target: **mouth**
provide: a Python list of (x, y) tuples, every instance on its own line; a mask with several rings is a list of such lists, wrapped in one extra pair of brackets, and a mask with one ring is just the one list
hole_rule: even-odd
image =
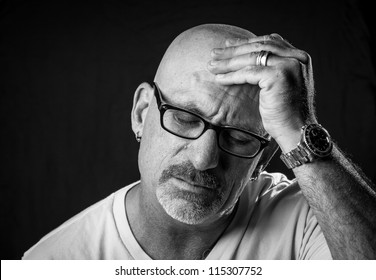
[(184, 178), (177, 177), (173, 177), (173, 178), (176, 182), (178, 187), (185, 190), (193, 192), (200, 193), (204, 192), (211, 191), (214, 189), (210, 187), (205, 185), (200, 184), (196, 182), (191, 181)]

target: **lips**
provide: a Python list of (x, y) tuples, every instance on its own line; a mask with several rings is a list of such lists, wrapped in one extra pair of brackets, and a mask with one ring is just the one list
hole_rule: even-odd
[(212, 190), (212, 191), (221, 189), (221, 185), (219, 181), (215, 175), (205, 171), (196, 170), (192, 163), (187, 161), (180, 164), (174, 164), (167, 167), (162, 173), (159, 179), (159, 183), (163, 184), (172, 179), (176, 181), (176, 183), (181, 183), (183, 188), (188, 189), (186, 190), (199, 189)]
[(176, 179), (181, 182), (183, 182), (192, 186), (198, 188), (213, 189), (213, 187), (211, 187), (202, 183), (203, 182), (195, 182), (185, 178), (177, 177), (173, 177)]

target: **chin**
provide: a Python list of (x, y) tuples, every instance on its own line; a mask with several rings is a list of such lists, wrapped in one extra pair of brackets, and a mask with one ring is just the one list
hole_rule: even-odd
[(166, 187), (159, 187), (156, 193), (158, 201), (168, 215), (174, 219), (184, 224), (195, 225), (203, 224), (215, 216), (217, 216), (224, 203), (224, 195), (221, 193), (216, 193), (216, 195), (208, 195), (200, 194), (179, 190), (169, 188), (165, 186)]

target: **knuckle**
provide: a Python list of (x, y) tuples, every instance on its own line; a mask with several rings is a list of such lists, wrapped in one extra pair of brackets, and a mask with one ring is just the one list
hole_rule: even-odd
[(225, 51), (225, 52), (227, 55), (232, 54), (235, 52), (236, 48), (237, 47), (232, 46), (231, 47), (227, 47)]
[(273, 40), (271, 35), (264, 35), (263, 38), (264, 41), (269, 41)]
[(247, 66), (245, 66), (242, 70), (243, 73), (245, 74), (249, 74), (253, 72), (254, 72), (254, 67), (253, 67), (249, 65)]
[(273, 36), (273, 34), (269, 35), (265, 35), (264, 37), (264, 41), (272, 41), (276, 39), (277, 39), (277, 38)]
[(299, 50), (300, 55), (302, 59), (301, 59), (304, 64), (308, 64), (311, 60), (311, 59), (310, 55), (306, 52), (301, 50)]
[(271, 35), (270, 33), (270, 38), (273, 40), (283, 40), (283, 37), (277, 33), (272, 33)]
[(239, 48), (238, 46), (230, 46), (232, 47), (228, 47), (225, 52), (225, 53), (227, 56), (231, 56), (236, 55)]
[(230, 64), (230, 60), (228, 59), (222, 59), (224, 60), (220, 60), (218, 63), (218, 67), (226, 67)]
[(260, 42), (257, 42), (253, 43), (254, 50), (255, 49), (257, 50), (263, 48), (264, 46), (264, 44)]
[(221, 55), (220, 57), (223, 58), (230, 58), (236, 56), (238, 51), (238, 47), (236, 46), (230, 46), (232, 47), (227, 47)]

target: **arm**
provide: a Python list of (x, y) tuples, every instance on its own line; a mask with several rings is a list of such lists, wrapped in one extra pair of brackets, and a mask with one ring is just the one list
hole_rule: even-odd
[(337, 147), (334, 147), (332, 155), (329, 159), (317, 161), (294, 168), (294, 173), (298, 181), (304, 195), (312, 208), (319, 223), (322, 229), (334, 259), (376, 259), (376, 198), (375, 189), (365, 177), (343, 154)]
[[(212, 58), (220, 62), (212, 66), (208, 66), (210, 71), (215, 74), (217, 82), (226, 85), (249, 83), (260, 87), (259, 108), (265, 130), (276, 140), (281, 149), (285, 154), (295, 148), (301, 137), (300, 127), (308, 123), (317, 123), (313, 105), (314, 91), (311, 60), (308, 54), (294, 47), (277, 34), (252, 38), (246, 40), (240, 39), (234, 43), (227, 42), (227, 47), (220, 54), (213, 52)], [(331, 155), (326, 158), (302, 165), (293, 169), (295, 175), (303, 193), (314, 212), (322, 229), (334, 259), (376, 259), (376, 189), (372, 184), (350, 160), (340, 151), (338, 147), (334, 146)], [(271, 51), (265, 66), (256, 65), (257, 55), (262, 50)]]

